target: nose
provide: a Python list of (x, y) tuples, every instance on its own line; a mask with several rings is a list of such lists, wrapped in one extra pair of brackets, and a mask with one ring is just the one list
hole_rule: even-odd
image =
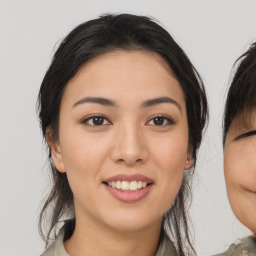
[(118, 131), (116, 132), (113, 144), (111, 155), (112, 160), (117, 163), (122, 163), (128, 166), (132, 166), (144, 163), (148, 157), (148, 153), (146, 140), (142, 128), (136, 125), (124, 125), (119, 127)]

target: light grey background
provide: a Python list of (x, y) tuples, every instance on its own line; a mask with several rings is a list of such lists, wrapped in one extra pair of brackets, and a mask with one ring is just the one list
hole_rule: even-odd
[(225, 188), (222, 163), (221, 124), (224, 98), (226, 91), (230, 70), (235, 60), (248, 46), (256, 38), (256, 0), (175, 0), (160, 0), (156, 1), (142, 0), (122, 1), (118, 0), (70, 1), (59, 0), (29, 1), (0, 0), (0, 157), (1, 161), (0, 196), (0, 256), (37, 256), (43, 251), (43, 244), (37, 230), (37, 223), (39, 211), (39, 204), (49, 187), (48, 178), (48, 171), (45, 167), (45, 154), (35, 110), (36, 97), (44, 74), (49, 64), (54, 51), (54, 46), (75, 26), (82, 22), (95, 17), (104, 12), (130, 12), (136, 14), (150, 15), (158, 19), (186, 52), (203, 77), (206, 85), (210, 107), (210, 122), (200, 154), (195, 179), (194, 199), (191, 210), (195, 236), (195, 245), (199, 255), (209, 255), (223, 250), (233, 241), (249, 233), (233, 216), (228, 203)]

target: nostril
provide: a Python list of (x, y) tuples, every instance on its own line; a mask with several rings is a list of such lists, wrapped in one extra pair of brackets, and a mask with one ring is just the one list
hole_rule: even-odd
[(125, 161), (125, 159), (118, 159), (117, 162), (122, 163), (124, 162), (128, 165), (134, 165), (132, 164), (143, 162), (143, 160), (142, 159), (138, 159), (134, 160), (130, 158), (129, 160), (128, 157)]
[(117, 162), (125, 162), (124, 159), (118, 159)]

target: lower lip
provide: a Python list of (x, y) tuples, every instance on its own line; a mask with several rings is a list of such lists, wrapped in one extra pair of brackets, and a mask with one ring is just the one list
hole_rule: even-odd
[(118, 190), (109, 186), (105, 184), (104, 184), (105, 186), (113, 197), (123, 202), (129, 203), (133, 203), (139, 201), (145, 197), (149, 193), (152, 188), (153, 184), (147, 186), (146, 188), (140, 189), (136, 191), (126, 192), (127, 191)]

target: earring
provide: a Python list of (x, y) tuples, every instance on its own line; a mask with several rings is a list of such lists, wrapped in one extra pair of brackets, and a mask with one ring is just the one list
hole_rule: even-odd
[(188, 162), (190, 161), (186, 160), (186, 164), (190, 163)]

